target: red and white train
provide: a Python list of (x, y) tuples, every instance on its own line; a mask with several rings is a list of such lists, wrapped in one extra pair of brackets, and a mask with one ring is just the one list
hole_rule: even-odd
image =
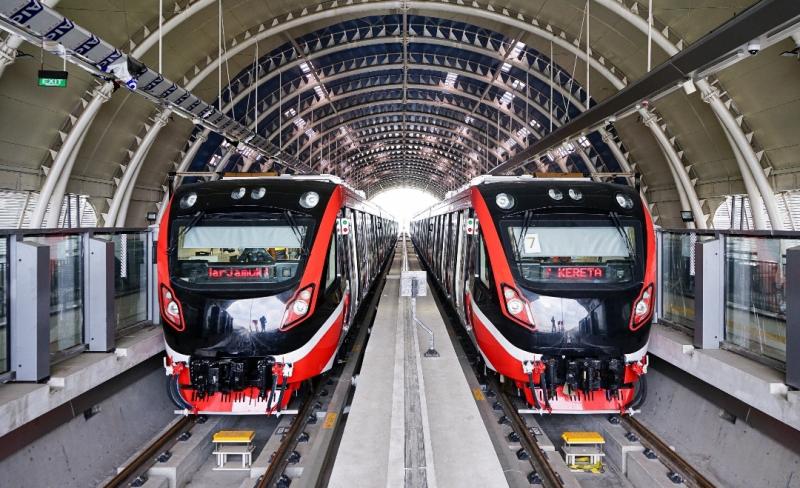
[(397, 231), (396, 223), (335, 177), (318, 176), (242, 177), (180, 186), (174, 194), (160, 224), (158, 246), (158, 293), (167, 351), (166, 363), (170, 396), (180, 409), (192, 413), (231, 414), (272, 414), (284, 409), (301, 383), (330, 369), (345, 335), (364, 298), (392, 256)]
[(627, 186), (569, 178), (546, 179), (522, 176), (518, 177), (480, 177), (439, 204), (416, 216), (411, 225), (411, 236), (417, 250), (479, 350), (487, 367), (514, 382), (534, 409), (541, 412), (566, 413), (602, 413), (631, 411), (643, 403), (646, 392), (647, 344), (655, 301), (655, 233), (650, 213), (635, 189)]

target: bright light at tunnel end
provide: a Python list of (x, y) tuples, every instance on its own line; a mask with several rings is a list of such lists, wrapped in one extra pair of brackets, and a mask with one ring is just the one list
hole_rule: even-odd
[(379, 206), (387, 212), (393, 215), (398, 222), (400, 230), (408, 230), (408, 224), (414, 216), (441, 200), (429, 192), (417, 188), (407, 187), (396, 187), (380, 192), (371, 199), (370, 202)]

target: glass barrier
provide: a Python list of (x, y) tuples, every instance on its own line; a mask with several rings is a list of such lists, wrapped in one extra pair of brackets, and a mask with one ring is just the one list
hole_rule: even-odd
[(786, 249), (800, 245), (800, 239), (787, 239), (771, 237), (750, 237), (726, 235), (725, 252), (726, 280), (725, 291), (726, 308), (725, 313), (725, 340), (728, 344), (742, 348), (751, 353), (784, 362), (786, 358), (786, 309), (785, 292), (786, 270)]
[(697, 233), (677, 233), (664, 231), (662, 235), (661, 247), (662, 257), (662, 287), (661, 291), (662, 311), (662, 318), (671, 323), (690, 329), (694, 329), (695, 269), (695, 254), (694, 245), (697, 241)]
[(50, 354), (61, 352), (83, 343), (83, 268), (82, 235), (46, 235), (39, 236), (25, 237), (25, 241), (43, 244), (50, 246), (50, 277), (51, 281), (50, 312)]
[(114, 244), (115, 264), (115, 295), (118, 331), (147, 320), (147, 271), (146, 254), (147, 232), (137, 232), (135, 233), (105, 234), (97, 234), (98, 238), (112, 240)]
[(0, 374), (9, 371), (8, 353), (9, 349), (8, 315), (7, 312), (9, 303), (8, 292), (8, 260), (7, 256), (8, 250), (8, 238), (4, 237), (0, 239)]

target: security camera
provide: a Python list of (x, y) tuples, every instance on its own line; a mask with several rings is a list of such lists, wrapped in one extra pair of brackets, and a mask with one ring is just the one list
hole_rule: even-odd
[(754, 55), (758, 54), (761, 48), (761, 46), (759, 42), (755, 41), (748, 43), (747, 50), (750, 55)]

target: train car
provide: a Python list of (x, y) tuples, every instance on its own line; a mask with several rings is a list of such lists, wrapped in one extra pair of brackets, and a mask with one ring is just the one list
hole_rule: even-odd
[(514, 383), (534, 411), (558, 413), (625, 413), (640, 406), (646, 394), (647, 345), (655, 300), (655, 233), (650, 213), (634, 187), (574, 178), (535, 178), (529, 175), (514, 177), (479, 177), (453, 195), (412, 219), (411, 238), (422, 260), (466, 328), (488, 368)]
[(160, 224), (157, 254), (158, 293), (167, 353), (165, 361), (170, 396), (183, 412), (221, 414), (274, 414), (284, 410), (300, 383), (330, 370), (343, 339), (364, 298), (392, 256), (397, 233), (396, 222), (334, 176), (281, 176), (261, 178), (235, 178), (180, 186), (173, 195)]

